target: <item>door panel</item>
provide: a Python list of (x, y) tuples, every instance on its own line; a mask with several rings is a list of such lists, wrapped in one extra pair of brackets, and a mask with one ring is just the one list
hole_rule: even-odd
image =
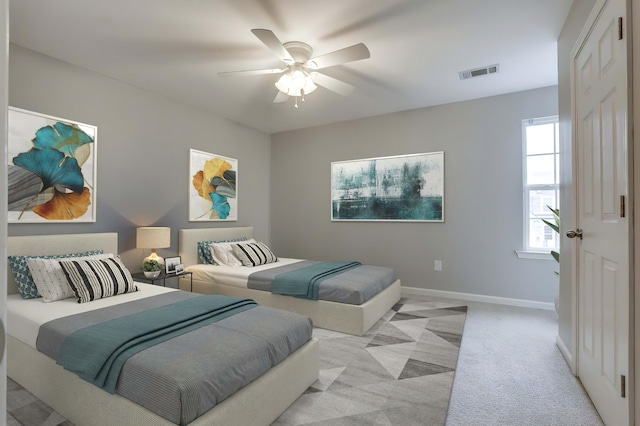
[(610, 426), (629, 425), (629, 401), (621, 395), (622, 376), (628, 376), (629, 366), (628, 350), (629, 338), (629, 222), (620, 215), (620, 195), (627, 195), (627, 71), (626, 40), (618, 40), (618, 19), (625, 16), (625, 0), (610, 0), (597, 3), (602, 7), (574, 60), (575, 92), (574, 105), (576, 128), (576, 159), (577, 227), (582, 228), (583, 239), (575, 238), (575, 248), (578, 253), (576, 266), (578, 286), (578, 347), (577, 360), (578, 374), (605, 423)]

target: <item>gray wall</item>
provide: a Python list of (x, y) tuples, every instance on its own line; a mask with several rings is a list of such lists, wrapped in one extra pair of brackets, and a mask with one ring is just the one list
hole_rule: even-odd
[[(352, 259), (395, 268), (404, 286), (548, 302), (553, 302), (558, 290), (558, 283), (553, 271), (557, 266), (554, 261), (518, 259), (513, 251), (523, 247), (521, 119), (557, 115), (557, 90), (556, 86), (546, 88), (416, 110), (272, 135), (271, 212), (272, 246), (280, 256), (309, 258), (321, 260)], [(334, 161), (426, 152), (445, 151), (445, 223), (330, 222), (330, 164)], [(434, 272), (434, 259), (443, 261), (443, 272)]]
[[(279, 255), (320, 259), (355, 258), (364, 262), (393, 266), (406, 286), (549, 302), (553, 302), (557, 289), (553, 262), (517, 259), (513, 251), (522, 247), (521, 119), (557, 114), (556, 87), (404, 112), (321, 127), (278, 134), (270, 136), (194, 108), (14, 45), (10, 53), (9, 105), (97, 125), (98, 131), (97, 223), (93, 224), (9, 224), (9, 235), (119, 231), (121, 251), (128, 266), (135, 270), (145, 253), (135, 247), (135, 227), (145, 225), (172, 226), (172, 248), (158, 250), (162, 256), (177, 254), (177, 230), (182, 227), (254, 225), (257, 237), (271, 243)], [(445, 151), (445, 223), (339, 223), (330, 221), (330, 165), (332, 161), (434, 151)], [(239, 159), (239, 221), (231, 223), (189, 223), (187, 199), (189, 147)], [(443, 260), (443, 272), (433, 272), (433, 260)]]
[[(268, 135), (144, 90), (11, 44), (9, 66), (9, 105), (29, 110), (95, 125), (98, 129), (97, 148), (97, 221), (92, 224), (9, 224), (9, 235), (103, 232), (119, 232), (119, 249), (127, 266), (133, 271), (140, 270), (139, 263), (146, 254), (144, 250), (135, 248), (135, 227), (149, 225), (168, 226), (172, 228), (171, 248), (157, 250), (161, 256), (176, 256), (178, 248), (178, 229), (215, 226), (254, 226), (256, 234), (261, 239), (269, 240), (269, 209), (270, 139)], [(189, 148), (239, 159), (238, 192), (239, 197), (238, 222), (188, 222)]]
[[(581, 0), (574, 2), (568, 16), (558, 40), (558, 92), (560, 131), (561, 168), (561, 187), (560, 196), (561, 218), (561, 227), (563, 231), (573, 228), (572, 173), (571, 95), (571, 82), (570, 78), (571, 62), (571, 52), (582, 29), (593, 7), (595, 0)], [(573, 309), (572, 304), (572, 266), (571, 259), (573, 246), (571, 240), (562, 237), (560, 254), (561, 258), (560, 271), (559, 314), (559, 336), (567, 350), (571, 351)]]

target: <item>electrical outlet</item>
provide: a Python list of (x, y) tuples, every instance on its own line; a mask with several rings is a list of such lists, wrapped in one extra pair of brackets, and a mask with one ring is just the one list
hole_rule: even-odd
[(437, 271), (442, 271), (442, 261), (438, 260), (435, 260), (434, 263), (434, 270)]

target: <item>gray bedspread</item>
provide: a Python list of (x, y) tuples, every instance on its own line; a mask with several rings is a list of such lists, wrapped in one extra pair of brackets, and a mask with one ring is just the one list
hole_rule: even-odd
[[(349, 304), (360, 305), (391, 285), (396, 279), (395, 272), (392, 268), (368, 265), (362, 265), (325, 280), (319, 286), (318, 299), (323, 300)], [(270, 292), (273, 279), (278, 275), (321, 263), (317, 261), (306, 260), (299, 262), (279, 266), (250, 274), (248, 280), (248, 288)]]
[[(284, 311), (258, 306), (151, 347), (133, 355), (124, 365), (114, 392), (177, 424), (186, 424), (192, 421), (264, 373), (310, 340), (312, 331), (311, 320), (307, 317)], [(66, 336), (81, 328), (200, 295), (183, 292), (172, 292), (97, 310), (66, 317), (43, 324), (40, 328), (37, 343), (37, 349), (55, 360)]]

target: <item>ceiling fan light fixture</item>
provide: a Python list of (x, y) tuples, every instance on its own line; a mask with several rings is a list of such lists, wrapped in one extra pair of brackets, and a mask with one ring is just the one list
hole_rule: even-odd
[(280, 91), (288, 94), (289, 89), (291, 85), (291, 76), (288, 72), (284, 72), (275, 84), (276, 88)]
[(304, 87), (304, 93), (307, 94), (311, 93), (317, 89), (317, 86), (309, 76), (307, 75), (306, 80), (305, 78), (306, 83)]
[(317, 87), (307, 72), (300, 67), (291, 67), (293, 68), (284, 73), (275, 84), (276, 88), (282, 92), (290, 96), (302, 96), (311, 93), (317, 89)]

